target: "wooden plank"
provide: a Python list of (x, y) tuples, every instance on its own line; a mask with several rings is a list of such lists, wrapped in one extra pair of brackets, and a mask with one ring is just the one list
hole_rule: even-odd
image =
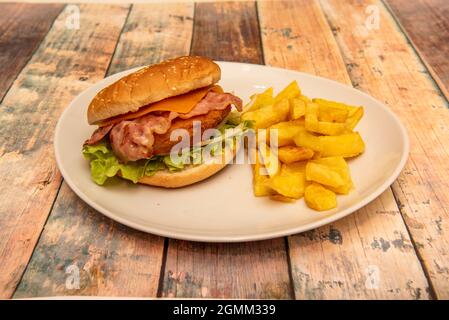
[[(233, 244), (211, 244), (169, 240), (162, 294), (166, 297), (258, 298), (291, 298), (291, 289), (288, 268), (285, 242), (283, 238), (267, 241)], [(216, 59), (262, 63), (257, 22), (256, 8), (254, 2), (228, 2), (224, 3), (204, 3), (196, 5), (192, 54), (208, 55)], [(222, 44), (226, 49), (221, 48)]]
[(448, 57), (449, 47), (449, 22), (447, 18), (449, 14), (449, 2), (445, 0), (417, 0), (413, 1), (399, 0), (387, 0), (387, 3), (396, 16), (413, 43), (417, 51), (430, 71), (442, 90), (445, 92), (446, 98), (449, 98), (449, 61)]
[[(382, 3), (375, 1), (354, 1), (343, 4), (339, 1), (323, 0), (322, 4), (343, 54), (344, 59), (349, 68), (351, 79), (361, 89), (383, 101), (398, 115), (407, 127), (411, 142), (411, 149), (409, 159), (404, 170), (392, 187), (404, 218), (437, 298), (449, 299), (449, 235), (446, 231), (449, 226), (449, 162), (447, 161), (449, 153), (449, 115), (448, 104), (432, 80), (421, 62)], [(373, 4), (379, 12), (379, 28), (366, 29), (365, 22), (367, 17), (366, 7)], [(406, 267), (396, 273), (410, 273), (410, 267)]]
[[(15, 297), (34, 296), (74, 295), (117, 296), (140, 296), (153, 297), (157, 294), (164, 247), (164, 238), (136, 231), (114, 222), (89, 207), (83, 202), (63, 183), (62, 187), (48, 221)], [(108, 75), (137, 66), (154, 63), (172, 56), (187, 54), (189, 49), (193, 22), (193, 4), (147, 5), (133, 5), (123, 30), (109, 69)], [(66, 270), (73, 271), (71, 266), (77, 266), (80, 277), (79, 288), (66, 285), (67, 277)], [(88, 8), (97, 17), (106, 16), (100, 7)], [(94, 30), (110, 27), (101, 25)]]
[(64, 7), (64, 5), (58, 4), (44, 4), (40, 5), (34, 4), (13, 3), (1, 4), (0, 27), (0, 75), (0, 101), (19, 73), (28, 61), (50, 28), (54, 20)]
[(217, 60), (247, 62), (252, 63), (263, 63), (263, 55), (260, 49), (260, 38), (256, 13), (252, 1), (245, 4), (221, 4), (205, 3), (197, 4), (195, 8), (195, 21), (194, 32), (191, 51), (194, 54), (200, 54)]
[(131, 12), (120, 39), (109, 70), (109, 74), (113, 74), (131, 68), (156, 63), (162, 60), (189, 54), (191, 40), (192, 36), (194, 4), (190, 3), (185, 3), (181, 4), (166, 4), (134, 5)]
[[(335, 223), (304, 234), (289, 237), (290, 258), (296, 299), (425, 299), (429, 297), (427, 283), (418, 259), (411, 244), (404, 224), (390, 188), (382, 196), (352, 215)], [(319, 5), (316, 1), (304, 1), (293, 2), (285, 1), (268, 2), (262, 1), (258, 3), (266, 64), (298, 70), (333, 79), (346, 84), (351, 83), (338, 47)]]
[[(64, 11), (60, 14), (39, 48), (30, 61), (20, 74), (5, 97), (1, 106), (0, 119), (0, 177), (1, 175), (0, 190), (2, 197), (0, 204), (0, 262), (2, 269), (0, 276), (0, 297), (11, 297), (33, 251), (61, 183), (61, 177), (54, 160), (52, 142), (54, 127), (61, 111), (77, 93), (88, 87), (92, 82), (101, 79), (107, 67), (121, 28), (127, 13), (127, 7), (119, 6), (109, 6), (89, 7), (81, 6), (81, 22), (83, 29), (67, 29), (65, 22), (69, 13)], [(93, 30), (97, 22), (103, 24), (105, 28)], [(97, 15), (98, 10), (104, 10), (105, 15)]]
[(175, 297), (192, 298), (242, 298), (265, 299), (282, 299), (291, 298), (291, 288), (288, 271), (285, 242), (283, 237), (274, 240), (256, 242), (227, 244), (199, 243), (173, 240), (169, 240), (169, 243), (163, 287), (163, 296), (171, 298)]

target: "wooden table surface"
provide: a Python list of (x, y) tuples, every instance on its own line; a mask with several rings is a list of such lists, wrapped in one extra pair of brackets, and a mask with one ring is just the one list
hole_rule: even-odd
[[(147, 4), (80, 4), (80, 29), (69, 27), (75, 7), (62, 4), (0, 4), (0, 298), (72, 295), (162, 297), (271, 298), (294, 299), (449, 299), (449, 114), (448, 105), (449, 67), (449, 5), (447, 0), (395, 0), (381, 1), (299, 0), (283, 1)], [(256, 63), (303, 71), (351, 85), (386, 103), (404, 121), (411, 140), (411, 153), (405, 168), (395, 183), (377, 199), (357, 212), (337, 222), (306, 233), (265, 241), (231, 244), (215, 244), (180, 241), (138, 232), (106, 218), (82, 202), (67, 186), (56, 166), (53, 150), (53, 134), (58, 117), (74, 96), (106, 76), (137, 66), (154, 63), (167, 58), (186, 54), (205, 55), (220, 60)], [(79, 272), (79, 285), (73, 277)]]

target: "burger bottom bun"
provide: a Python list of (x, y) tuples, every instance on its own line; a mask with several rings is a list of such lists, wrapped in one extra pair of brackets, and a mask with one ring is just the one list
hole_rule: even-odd
[[(224, 168), (229, 163), (223, 162), (221, 163), (205, 163), (196, 166), (192, 166), (177, 172), (172, 172), (165, 170), (157, 171), (153, 176), (143, 176), (137, 183), (167, 188), (177, 188), (193, 184), (208, 178)], [(240, 148), (239, 144), (232, 150), (226, 150), (227, 153), (232, 153), (232, 157), (227, 157), (231, 162)]]

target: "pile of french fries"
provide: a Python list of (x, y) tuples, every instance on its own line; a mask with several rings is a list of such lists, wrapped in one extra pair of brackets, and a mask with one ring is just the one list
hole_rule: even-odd
[[(302, 94), (298, 85), (295, 80), (274, 97), (272, 87), (261, 93), (251, 96), (251, 101), (245, 106), (242, 116), (242, 120), (252, 121), (257, 137), (257, 150), (253, 167), (253, 183), (255, 196), (268, 196), (275, 200), (286, 202), (293, 202), (303, 197), (307, 205), (311, 208), (318, 211), (329, 210), (337, 206), (336, 194), (348, 194), (353, 188), (353, 184), (346, 159), (354, 157), (364, 152), (365, 145), (359, 133), (353, 130), (363, 115), (363, 106), (353, 106), (323, 99), (310, 99)], [(269, 134), (277, 131), (277, 148), (270, 147)]]

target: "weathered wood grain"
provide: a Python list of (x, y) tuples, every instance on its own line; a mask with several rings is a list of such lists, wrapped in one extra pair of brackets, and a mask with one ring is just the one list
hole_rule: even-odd
[(182, 4), (164, 4), (134, 5), (132, 9), (119, 41), (108, 73), (113, 74), (134, 67), (156, 63), (162, 60), (189, 54), (191, 40), (192, 36), (194, 3), (184, 3)]
[(449, 61), (448, 57), (449, 51), (449, 1), (445, 0), (417, 0), (413, 1), (401, 0), (388, 0), (386, 2), (398, 18), (400, 23), (410, 38), (427, 67), (439, 85), (444, 91), (447, 99), (449, 97)]
[(207, 56), (216, 60), (234, 61), (254, 63), (263, 63), (263, 55), (260, 49), (260, 39), (257, 16), (252, 2), (242, 3), (234, 3), (223, 4), (213, 3), (198, 3), (195, 8), (194, 35), (193, 35), (191, 52)]
[[(40, 47), (18, 77), (5, 97), (1, 106), (0, 119), (0, 174), (2, 178), (0, 182), (0, 264), (2, 268), (0, 275), (0, 297), (7, 297), (11, 296), (29, 260), (47, 217), (61, 182), (61, 177), (54, 160), (52, 143), (54, 127), (61, 112), (75, 95), (103, 76), (113, 51), (123, 22), (127, 13), (127, 7), (115, 6), (83, 7), (81, 9), (81, 23), (87, 31), (77, 30), (67, 29), (66, 24), (67, 12), (63, 11), (58, 17)], [(104, 24), (106, 28), (99, 30), (94, 30), (97, 22)], [(103, 10), (108, 16), (96, 16), (96, 10)]]
[[(427, 282), (390, 189), (388, 189), (382, 196), (352, 215), (333, 224), (302, 234), (288, 237), (292, 273), (296, 298), (301, 299), (425, 299), (429, 297)], [(343, 83), (351, 83), (338, 47), (321, 9), (317, 1), (294, 1), (261, 2), (258, 4), (266, 64), (298, 70), (333, 79)]]
[[(449, 113), (447, 101), (432, 81), (427, 71), (382, 3), (375, 1), (346, 1), (322, 0), (321, 3), (335, 34), (353, 83), (358, 87), (384, 102), (398, 115), (407, 127), (411, 142), (410, 157), (403, 172), (392, 187), (413, 241), (428, 275), (437, 298), (449, 299), (449, 236), (447, 232), (449, 225), (449, 167), (448, 157), (449, 153)], [(378, 8), (379, 16), (378, 28), (366, 28), (366, 9), (369, 4)], [(411, 273), (410, 266), (398, 269), (396, 275)]]
[(60, 4), (43, 4), (39, 5), (35, 4), (10, 3), (0, 5), (0, 40), (0, 101), (19, 73), (28, 61), (48, 31), (51, 25), (64, 6)]
[[(162, 294), (166, 297), (261, 298), (291, 298), (291, 290), (284, 237), (273, 240), (249, 243), (231, 244), (206, 244), (173, 240), (169, 240)], [(257, 22), (256, 8), (254, 2), (228, 2), (224, 3), (202, 3), (196, 5), (193, 41), (191, 53), (210, 56), (214, 59), (262, 63), (261, 52)]]
[[(72, 295), (115, 296), (139, 296), (154, 297), (157, 293), (164, 248), (164, 238), (136, 231), (114, 222), (89, 207), (82, 201), (63, 183), (53, 209), (32, 258), (15, 295), (16, 297), (33, 296)], [(191, 38), (193, 15), (193, 4), (151, 5), (134, 5), (129, 13), (108, 71), (111, 74), (137, 66), (154, 63), (173, 56), (188, 54)], [(71, 278), (74, 266), (79, 269), (80, 280), (79, 288), (66, 284)], [(102, 8), (88, 8), (99, 17), (103, 15)], [(101, 25), (94, 29), (98, 30), (109, 27)]]
[(283, 237), (267, 241), (229, 244), (212, 244), (170, 240), (168, 250), (165, 273), (163, 292), (163, 297), (224, 298), (282, 299), (291, 298), (291, 290), (288, 273), (285, 243)]

